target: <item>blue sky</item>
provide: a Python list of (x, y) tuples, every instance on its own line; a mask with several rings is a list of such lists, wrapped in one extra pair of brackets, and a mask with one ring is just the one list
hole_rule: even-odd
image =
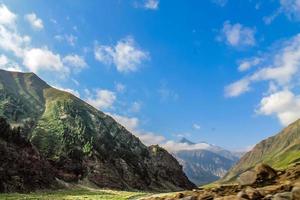
[(157, 143), (167, 147), (175, 145), (177, 140), (184, 136), (195, 142), (204, 141), (234, 150), (244, 149), (274, 134), (294, 120), (300, 118), (300, 103), (298, 74), (300, 69), (300, 4), (299, 0), (269, 0), (263, 1), (245, 0), (192, 0), (188, 1), (180, 0), (92, 0), (88, 1), (78, 0), (46, 1), (34, 0), (2, 0), (0, 10), (0, 67), (4, 69), (35, 72), (53, 86), (71, 92), (112, 116), (148, 144)]

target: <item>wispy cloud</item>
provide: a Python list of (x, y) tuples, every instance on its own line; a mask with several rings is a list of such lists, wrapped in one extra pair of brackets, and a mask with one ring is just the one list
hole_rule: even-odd
[(219, 6), (223, 7), (227, 5), (226, 4), (228, 3), (228, 0), (212, 0), (212, 2)]
[(144, 4), (144, 7), (147, 9), (153, 10), (157, 10), (159, 6), (159, 0), (146, 0)]
[(255, 28), (253, 28), (247, 27), (239, 23), (233, 24), (232, 25), (230, 21), (226, 21), (225, 23), (224, 21), (223, 27), (220, 32), (219, 37), (218, 35), (217, 40), (221, 41), (225, 41), (229, 46), (240, 48), (241, 47), (249, 46), (253, 46), (256, 44), (255, 33), (256, 32)]
[(262, 59), (258, 57), (253, 57), (255, 58), (246, 59), (241, 61), (239, 64), (238, 70), (242, 72), (246, 71), (253, 67), (257, 66), (258, 64), (262, 62)]
[(200, 130), (201, 128), (201, 126), (199, 124), (195, 123), (194, 122), (193, 127), (195, 130)]
[(160, 99), (162, 102), (166, 102), (172, 100), (172, 101), (176, 101), (179, 97), (178, 93), (172, 89), (170, 89), (167, 83), (168, 82), (162, 81), (160, 88), (158, 89), (158, 93), (160, 97)]
[(70, 54), (66, 56), (62, 59), (62, 61), (63, 63), (68, 66), (73, 67), (71, 68), (74, 72), (78, 72), (83, 69), (87, 67), (87, 64), (84, 58), (83, 57), (76, 54)]
[(69, 45), (73, 47), (76, 45), (78, 38), (79, 37), (77, 37), (72, 34), (63, 34), (61, 35), (55, 35), (54, 38), (55, 39), (60, 42), (64, 41)]
[(269, 15), (264, 17), (263, 19), (266, 24), (271, 24), (279, 15), (284, 14), (289, 20), (294, 21), (300, 21), (300, 1), (298, 0), (278, 0), (280, 6), (273, 13)]

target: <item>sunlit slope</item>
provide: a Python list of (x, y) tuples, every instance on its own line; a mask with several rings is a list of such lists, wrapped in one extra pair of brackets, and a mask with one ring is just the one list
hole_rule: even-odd
[(256, 145), (251, 151), (244, 155), (241, 159), (229, 172), (223, 179), (223, 181), (228, 181), (235, 178), (241, 173), (259, 163), (266, 163), (273, 167), (277, 169), (283, 169), (292, 163), (300, 161), (300, 120), (297, 120), (281, 131), (281, 132), (274, 136), (264, 140)]

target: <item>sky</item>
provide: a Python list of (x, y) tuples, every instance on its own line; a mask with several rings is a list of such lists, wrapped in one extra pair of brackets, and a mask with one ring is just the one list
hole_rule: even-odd
[(233, 150), (247, 150), (263, 139), (273, 135), (292, 122), (300, 117), (300, 92), (299, 87), (300, 57), (300, 0), (294, 0), (171, 0), (59, 0), (54, 1), (32, 0), (0, 0), (0, 68), (13, 71), (34, 72), (54, 87), (70, 92), (91, 104), (98, 109), (110, 115), (136, 135), (146, 144), (159, 144), (169, 149), (179, 147), (177, 141), (183, 136), (196, 143), (205, 142)]

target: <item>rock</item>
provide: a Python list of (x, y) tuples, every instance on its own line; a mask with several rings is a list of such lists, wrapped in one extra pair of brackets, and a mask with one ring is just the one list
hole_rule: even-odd
[(300, 187), (294, 187), (292, 190), (292, 195), (293, 199), (297, 199), (295, 200), (300, 199)]
[(250, 187), (247, 187), (245, 190), (245, 194), (247, 195), (249, 199), (261, 199), (263, 197), (258, 190), (255, 189)]
[(174, 198), (180, 199), (184, 197), (184, 194), (182, 193), (177, 193)]
[(237, 195), (237, 197), (242, 199), (243, 197), (245, 199), (249, 199), (249, 196), (244, 192), (246, 191), (240, 191)]
[(258, 164), (255, 168), (255, 170), (257, 174), (257, 181), (261, 181), (270, 180), (276, 177), (277, 175), (277, 174), (276, 170), (275, 170), (268, 165), (264, 164)]
[(246, 200), (246, 199), (235, 196), (233, 195), (229, 195), (231, 196), (220, 197), (213, 199), (216, 200)]
[(278, 193), (273, 196), (272, 200), (293, 200), (292, 193), (290, 192), (284, 192), (282, 193)]
[(257, 175), (255, 171), (248, 171), (246, 172), (245, 172), (239, 176), (238, 180), (239, 184), (244, 185), (250, 185), (254, 184), (257, 178)]
[(277, 172), (272, 168), (269, 166), (265, 164), (258, 164), (255, 168), (247, 171), (243, 173), (239, 176), (238, 181), (241, 185), (254, 185), (252, 184), (263, 185), (267, 184), (270, 182), (277, 176)]
[(178, 199), (180, 200), (196, 200), (197, 198), (193, 196), (188, 196), (186, 197)]

